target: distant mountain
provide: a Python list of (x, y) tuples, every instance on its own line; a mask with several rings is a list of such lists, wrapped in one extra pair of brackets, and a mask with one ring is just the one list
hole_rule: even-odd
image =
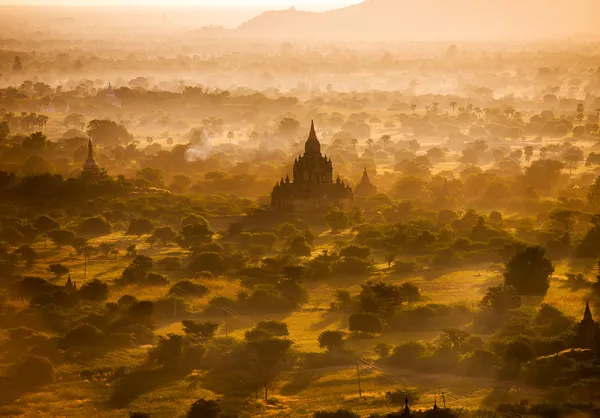
[(320, 13), (298, 11), (294, 9), (266, 12), (240, 25), (236, 32), (243, 36), (290, 39), (297, 38), (321, 40), (362, 40), (369, 41), (428, 40), (497, 40), (552, 39), (591, 33), (597, 36), (600, 32), (597, 22), (600, 15), (600, 0), (367, 0), (361, 3), (344, 8)]

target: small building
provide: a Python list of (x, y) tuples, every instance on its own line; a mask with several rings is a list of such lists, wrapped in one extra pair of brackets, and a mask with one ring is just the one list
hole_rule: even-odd
[(358, 197), (370, 197), (377, 194), (377, 190), (376, 186), (371, 183), (366, 167), (365, 167), (360, 183), (355, 187), (354, 194)]
[(338, 177), (333, 181), (333, 169), (332, 160), (321, 154), (321, 145), (316, 134), (314, 123), (311, 123), (310, 133), (306, 142), (304, 154), (295, 160), (293, 168), (293, 177), (290, 181), (289, 176), (276, 183), (271, 194), (271, 208), (278, 212), (304, 211), (332, 206), (337, 206), (341, 209), (349, 209), (353, 202), (353, 193), (351, 187)]
[(583, 318), (576, 326), (575, 333), (576, 331), (575, 344), (577, 348), (597, 349), (599, 347), (600, 339), (600, 327), (596, 321), (593, 318), (588, 302), (586, 305)]
[(83, 165), (82, 170), (82, 177), (89, 178), (97, 177), (101, 172), (99, 166), (94, 157), (94, 153), (93, 148), (92, 141), (93, 140), (89, 139), (88, 144), (88, 153), (87, 158)]

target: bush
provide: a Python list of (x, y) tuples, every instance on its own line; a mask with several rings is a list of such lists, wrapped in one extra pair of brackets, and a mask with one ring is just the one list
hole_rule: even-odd
[(349, 330), (352, 332), (369, 333), (367, 334), (381, 333), (382, 329), (382, 325), (381, 322), (377, 316), (371, 313), (356, 313), (349, 316)]
[(209, 289), (203, 285), (194, 283), (188, 280), (178, 282), (172, 286), (169, 292), (169, 295), (173, 295), (187, 297), (200, 297), (204, 296), (209, 293)]
[(8, 368), (7, 375), (17, 386), (24, 388), (32, 388), (46, 385), (54, 382), (56, 378), (56, 374), (53, 364), (47, 358), (33, 355), (29, 355)]
[(109, 292), (109, 288), (107, 284), (103, 282), (98, 279), (94, 279), (88, 282), (87, 282), (80, 288), (78, 292), (78, 296), (82, 299), (92, 301), (102, 301), (108, 299)]

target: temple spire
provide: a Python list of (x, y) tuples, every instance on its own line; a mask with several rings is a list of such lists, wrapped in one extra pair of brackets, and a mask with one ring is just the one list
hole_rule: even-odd
[(316, 131), (314, 125), (314, 121), (311, 121), (311, 126), (308, 138), (305, 144), (305, 154), (311, 155), (316, 154), (321, 155), (321, 146), (316, 134)]
[(88, 143), (88, 159), (94, 158), (93, 157), (93, 147), (91, 138), (89, 138)]
[(592, 323), (594, 322), (591, 311), (589, 305), (589, 300), (586, 304), (586, 306), (582, 323)]

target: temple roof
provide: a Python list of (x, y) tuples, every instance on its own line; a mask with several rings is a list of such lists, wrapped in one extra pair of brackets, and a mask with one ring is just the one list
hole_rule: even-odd
[(92, 141), (93, 140), (89, 139), (88, 144), (88, 155), (86, 160), (83, 165), (83, 170), (88, 172), (91, 171), (97, 171), (99, 168), (97, 163), (94, 158), (93, 148)]
[(370, 179), (368, 175), (366, 167), (365, 166), (364, 171), (361, 179), (361, 183), (366, 183), (371, 184)]
[(311, 121), (311, 127), (308, 139), (305, 143), (305, 154), (314, 155), (321, 155), (321, 146), (319, 141), (317, 137), (314, 125), (314, 121)]

